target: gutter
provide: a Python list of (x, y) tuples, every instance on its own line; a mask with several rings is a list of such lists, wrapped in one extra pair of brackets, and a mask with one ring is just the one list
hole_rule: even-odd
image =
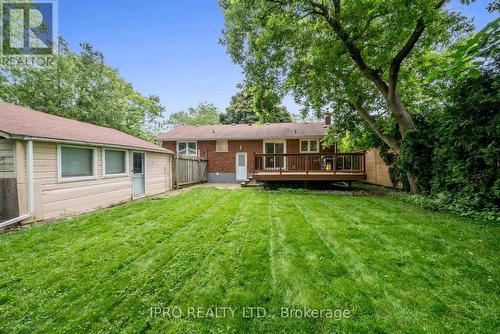
[(237, 137), (233, 138), (227, 137), (205, 137), (177, 138), (178, 137), (172, 138), (163, 138), (157, 137), (156, 140), (162, 142), (166, 142), (171, 141), (169, 142), (184, 141), (214, 141), (218, 140), (237, 141), (261, 140), (276, 140), (299, 139), (320, 139), (324, 137), (324, 135), (293, 135), (295, 136), (272, 137)]
[(26, 156), (27, 162), (28, 186), (28, 213), (14, 218), (1, 223), (0, 224), (0, 228), (8, 227), (8, 226), (12, 225), (29, 218), (33, 216), (34, 212), (34, 192), (33, 169), (33, 141), (29, 139), (28, 143)]
[(147, 148), (130, 146), (124, 145), (110, 144), (94, 142), (76, 141), (63, 139), (35, 137), (19, 135), (10, 135), (6, 138), (15, 139), (42, 142), (58, 143), (72, 145), (92, 146), (97, 147), (105, 147), (121, 149), (128, 149), (132, 150), (150, 152), (154, 152), (168, 154), (174, 154), (174, 153), (157, 145), (156, 144), (157, 148)]

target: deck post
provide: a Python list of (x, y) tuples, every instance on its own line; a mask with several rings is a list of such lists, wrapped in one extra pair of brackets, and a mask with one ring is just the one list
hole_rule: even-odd
[(306, 174), (309, 174), (308, 157), (310, 156), (306, 155), (305, 158), (305, 162)]
[(201, 185), (202, 181), (201, 166), (201, 156), (198, 156), (198, 181)]
[(256, 152), (253, 152), (254, 156), (254, 174), (257, 170), (257, 159)]
[(176, 169), (175, 176), (175, 189), (178, 189), (179, 179), (179, 159), (178, 152), (175, 157), (175, 165)]

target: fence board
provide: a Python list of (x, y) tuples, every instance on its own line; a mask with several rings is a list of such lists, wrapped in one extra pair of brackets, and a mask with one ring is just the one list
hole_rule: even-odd
[(208, 168), (208, 160), (200, 157), (194, 156), (187, 156), (177, 155), (174, 161), (175, 166), (174, 169), (175, 170), (174, 181), (173, 179), (176, 189), (177, 187), (190, 184), (206, 182), (208, 179), (207, 166)]
[(10, 178), (8, 179), (0, 179), (0, 220), (8, 220), (19, 216), (18, 192), (17, 189), (17, 180), (14, 178)]

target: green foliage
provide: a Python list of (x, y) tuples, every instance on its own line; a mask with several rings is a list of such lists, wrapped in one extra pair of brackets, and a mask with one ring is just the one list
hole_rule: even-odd
[[(251, 84), (283, 94), (290, 92), (304, 105), (305, 109), (319, 117), (326, 112), (332, 113), (335, 120), (347, 123), (360, 123), (364, 121), (357, 115), (355, 104), (359, 103), (372, 115), (387, 113), (389, 109), (386, 99), (377, 89), (366, 74), (371, 69), (387, 82), (391, 61), (407, 41), (420, 17), (426, 22), (425, 31), (403, 64), (397, 80), (398, 92), (409, 112), (417, 112), (423, 103), (434, 104), (436, 89), (428, 89), (423, 79), (432, 68), (431, 60), (436, 50), (445, 48), (456, 38), (471, 30), (471, 26), (459, 15), (450, 11), (436, 8), (438, 0), (392, 2), (368, 0), (358, 1), (314, 1), (220, 0), (226, 23), (223, 41), (234, 61), (243, 67), (247, 81)], [(368, 69), (362, 70), (353, 58), (342, 35), (354, 44)], [(327, 22), (320, 5), (324, 5), (334, 23)], [(339, 23), (342, 28), (335, 28), (335, 22)], [(333, 12), (334, 7), (339, 8), (338, 14)]]
[(371, 130), (367, 129), (366, 131), (354, 132), (347, 131), (343, 132), (343, 135), (337, 137), (328, 133), (333, 130), (328, 131), (324, 139), (323, 137), (322, 143), (324, 147), (330, 147), (337, 142), (337, 152), (354, 152), (359, 151), (366, 150), (374, 146), (377, 146), (381, 144)]
[(437, 143), (433, 153), (433, 176), (432, 189), (434, 193), (443, 192), (450, 193), (451, 198), (473, 208), (494, 208), (500, 201), (500, 101), (500, 80), (498, 68), (483, 72), (478, 79), (470, 78), (457, 84), (452, 90), (450, 102), (439, 117), (439, 121), (435, 131)]
[(153, 141), (156, 134), (164, 125), (162, 115), (165, 109), (161, 104), (157, 96), (144, 96), (135, 90), (132, 85), (119, 76), (118, 71), (105, 64), (103, 54), (95, 49), (89, 44), (81, 44), (81, 53), (72, 52), (65, 41), (61, 39), (60, 44), (60, 52), (57, 58), (55, 67), (29, 67), (15, 68), (3, 67), (0, 71), (0, 99), (7, 102), (27, 106), (40, 111), (102, 126), (111, 127), (129, 134)]
[(401, 158), (399, 162), (399, 165), (403, 170), (410, 171), (415, 178), (420, 190), (427, 193), (431, 191), (432, 170), (433, 166), (432, 161), (432, 156), (436, 143), (435, 126), (439, 120), (434, 123), (430, 120), (431, 116), (421, 114), (414, 118), (418, 127), (407, 132), (402, 142)]
[(253, 95), (249, 89), (243, 89), (231, 97), (230, 105), (226, 109), (226, 113), (220, 113), (220, 122), (223, 124), (245, 124), (256, 123), (260, 120), (254, 108)]
[(259, 87), (246, 87), (231, 98), (230, 104), (226, 109), (226, 113), (220, 114), (220, 121), (224, 124), (237, 124), (260, 123), (285, 123), (293, 121), (292, 115), (288, 112), (287, 107), (279, 105), (281, 98), (276, 94), (273, 91)]
[(438, 79), (449, 78), (455, 78), (478, 77), (480, 74), (478, 70), (479, 66), (483, 65), (500, 53), (500, 18), (497, 18), (488, 24), (480, 31), (468, 38), (466, 38), (453, 45), (446, 51), (445, 56), (440, 58), (428, 75), (427, 79), (428, 83)]
[(500, 223), (500, 214), (498, 210), (493, 208), (476, 209), (471, 207), (467, 202), (467, 199), (461, 199), (457, 200), (449, 197), (449, 194), (443, 193), (438, 194), (438, 196), (434, 196), (427, 194), (421, 194), (411, 195), (407, 193), (399, 192), (393, 192), (392, 195), (398, 199), (416, 206), (423, 209), (435, 211), (447, 211), (472, 220), (497, 223)]
[(285, 106), (280, 106), (281, 99), (278, 94), (271, 90), (267, 88), (263, 88), (262, 86), (255, 86), (253, 89), (253, 99), (254, 107), (261, 123), (283, 123), (292, 122), (293, 118)]
[(420, 187), (442, 202), (449, 209), (471, 215), (475, 212), (482, 212), (486, 215), (497, 210), (500, 199), (500, 143), (499, 139), (500, 125), (500, 82), (497, 62), (490, 67), (482, 70), (478, 78), (470, 77), (457, 82), (451, 90), (447, 105), (441, 110), (433, 111), (420, 121), (419, 128), (408, 133), (403, 140), (401, 165), (403, 169), (412, 171), (416, 177)]
[(172, 127), (175, 127), (185, 125), (200, 125), (219, 124), (219, 112), (217, 108), (214, 104), (205, 102), (201, 102), (195, 107), (190, 107), (185, 111), (177, 112), (170, 115), (167, 121), (167, 124)]

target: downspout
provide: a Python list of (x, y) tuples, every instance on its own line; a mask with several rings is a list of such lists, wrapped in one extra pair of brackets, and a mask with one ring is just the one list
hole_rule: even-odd
[(28, 185), (28, 213), (1, 223), (0, 224), (0, 228), (3, 228), (12, 225), (29, 218), (33, 216), (34, 210), (34, 192), (33, 169), (33, 141), (28, 139), (27, 152), (27, 163)]

